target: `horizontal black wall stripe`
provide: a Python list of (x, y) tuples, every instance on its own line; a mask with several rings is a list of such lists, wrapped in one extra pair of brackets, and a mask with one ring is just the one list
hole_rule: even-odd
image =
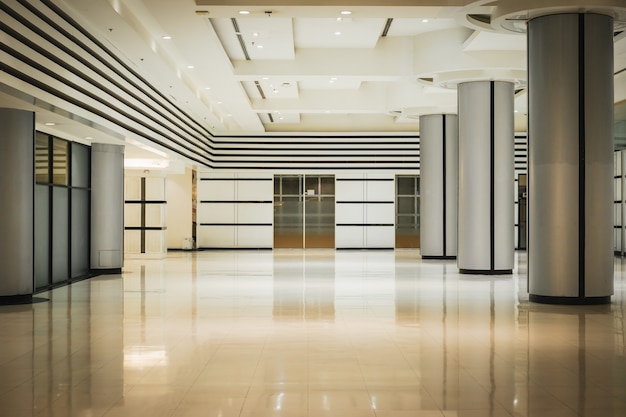
[(341, 178), (337, 178), (336, 181), (343, 182), (392, 182), (396, 180), (393, 178)]
[[(106, 120), (154, 143), (158, 144), (175, 153), (206, 166), (212, 166), (211, 160), (192, 151), (192, 154), (188, 154), (179, 150), (175, 149), (170, 145), (151, 136), (149, 137), (143, 132), (134, 127), (120, 121), (118, 118), (114, 117), (107, 112), (102, 111), (78, 100), (73, 96), (66, 94), (61, 91), (51, 87), (28, 75), (19, 71), (3, 62), (0, 62), (0, 70), (24, 82), (42, 90), (102, 118)], [(4, 50), (6, 46), (0, 42), (0, 50)]]
[(167, 201), (163, 200), (158, 200), (160, 201), (154, 200), (125, 200), (125, 204), (167, 204)]
[(204, 204), (271, 204), (274, 202), (270, 200), (200, 200), (199, 203)]
[(337, 223), (336, 226), (339, 227), (393, 227), (396, 226), (392, 223)]
[(336, 201), (337, 204), (356, 204), (360, 205), (371, 204), (394, 204), (394, 201), (345, 201), (341, 200), (343, 201)]
[(273, 181), (273, 178), (208, 178), (204, 177), (206, 178), (199, 178), (200, 181), (245, 181), (243, 182), (252, 181)]
[(140, 226), (126, 226), (125, 225), (124, 230), (135, 231), (160, 231), (167, 230), (167, 227), (160, 227)]
[(226, 227), (226, 226), (230, 227), (235, 226), (266, 226), (270, 227), (274, 225), (271, 223), (199, 223), (199, 226), (222, 226)]
[[(0, 8), (22, 24), (97, 74), (156, 113), (161, 117), (176, 126), (188, 135), (193, 136), (210, 148), (210, 143), (206, 137), (202, 137), (192, 130), (178, 122), (141, 97), (130, 90), (74, 51), (57, 40), (40, 28), (2, 3), (0, 3)], [(134, 107), (131, 103), (74, 67), (70, 66), (68, 61), (60, 58), (57, 54), (52, 53), (6, 25), (2, 25), (2, 30), (25, 45), (76, 75), (110, 95), (130, 107)], [(80, 41), (35, 9), (32, 11), (65, 36), (81, 47)], [(119, 76), (124, 78), (122, 74), (91, 51), (87, 51), (93, 57), (113, 71)], [(152, 121), (161, 125), (166, 128), (168, 127), (159, 120), (144, 113), (144, 116), (149, 117)], [(126, 77), (125, 81), (130, 82)]]
[[(39, 0), (54, 13), (75, 29), (112, 59), (126, 71), (148, 88), (150, 92), (158, 97), (174, 109), (190, 123), (194, 124), (197, 128), (209, 135), (211, 134), (208, 129), (199, 123), (168, 97), (154, 86), (117, 56), (94, 36), (86, 30), (50, 0)], [(99, 55), (86, 45), (76, 39), (74, 42), (84, 50), (108, 67), (126, 81), (138, 89), (144, 91), (140, 86), (122, 72), (113, 67)], [(25, 0), (18, 0), (21, 5), (28, 9), (69, 39), (75, 38), (67, 31), (62, 28), (31, 5)]]

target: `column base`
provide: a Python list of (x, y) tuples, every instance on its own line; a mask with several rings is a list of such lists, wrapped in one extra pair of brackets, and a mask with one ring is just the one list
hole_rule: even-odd
[(591, 297), (569, 297), (547, 296), (540, 295), (530, 294), (528, 299), (532, 302), (546, 304), (569, 305), (592, 305), (611, 304), (611, 296)]
[(0, 306), (11, 305), (24, 305), (50, 301), (48, 299), (44, 298), (37, 297), (33, 297), (32, 294), (27, 294), (25, 295), (4, 296), (0, 296)]
[(481, 270), (463, 269), (458, 269), (461, 274), (486, 275), (508, 275), (512, 274), (512, 270), (511, 269), (505, 270)]
[(424, 260), (456, 260), (457, 258), (457, 256), (445, 256), (427, 255), (423, 255), (420, 257)]

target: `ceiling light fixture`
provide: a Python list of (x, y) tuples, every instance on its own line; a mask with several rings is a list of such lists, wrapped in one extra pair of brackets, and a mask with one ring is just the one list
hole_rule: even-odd
[(422, 19), (422, 23), (428, 23), (429, 21), (429, 19), (425, 18), (426, 19)]
[(88, 140), (92, 140), (94, 138), (90, 136), (85, 136), (84, 139)]
[(345, 10), (340, 12), (342, 13), (340, 14), (344, 15), (348, 15), (352, 14), (352, 12), (347, 10)]
[(246, 10), (240, 10), (238, 13), (242, 15), (246, 15), (250, 14), (250, 11)]
[(257, 32), (253, 32), (252, 35), (254, 37), (258, 37), (259, 35), (259, 33)]
[(45, 122), (44, 124), (47, 126), (54, 126), (57, 124), (53, 122)]
[(189, 65), (188, 64), (187, 69), (193, 69), (196, 68), (192, 65)]
[(338, 36), (342, 34), (341, 33), (340, 31), (337, 31), (333, 33)]
[(167, 40), (171, 40), (172, 38), (172, 37), (168, 35), (164, 35), (163, 34), (162, 39)]
[(259, 49), (262, 49), (263, 47), (263, 45), (259, 45), (261, 44), (255, 46)]

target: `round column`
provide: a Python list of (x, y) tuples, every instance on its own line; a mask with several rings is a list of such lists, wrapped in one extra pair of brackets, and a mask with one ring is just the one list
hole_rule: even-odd
[(11, 109), (0, 109), (0, 126), (2, 126), (2, 137), (0, 141), (0, 213), (0, 263), (2, 271), (0, 278), (0, 304), (23, 301), (27, 302), (31, 299), (34, 288), (34, 182), (34, 141), (35, 121), (33, 112)]
[(457, 214), (458, 192), (458, 115), (435, 114), (420, 116), (420, 251), (423, 259), (456, 259), (457, 251)]
[(511, 274), (514, 263), (514, 88), (513, 82), (497, 81), (462, 82), (458, 87), (459, 153), (458, 264), (461, 273), (476, 274)]
[(597, 14), (566, 13), (539, 17), (531, 20), (528, 25), (529, 106), (528, 238), (528, 272), (530, 300), (537, 302), (572, 304), (608, 303), (613, 292), (613, 212), (613, 21), (611, 17)]
[(123, 265), (124, 207), (124, 146), (107, 144), (97, 144), (92, 144), (91, 192), (91, 269), (100, 273), (120, 273)]

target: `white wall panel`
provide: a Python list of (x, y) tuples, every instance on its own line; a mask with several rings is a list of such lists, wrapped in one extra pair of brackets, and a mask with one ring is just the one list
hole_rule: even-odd
[(365, 204), (365, 208), (366, 216), (365, 223), (370, 224), (394, 224), (395, 216), (395, 206), (392, 202), (391, 204)]
[(218, 199), (224, 201), (235, 201), (235, 185), (233, 180), (201, 180), (197, 182), (198, 201), (207, 200), (214, 200)]
[(126, 203), (124, 207), (124, 223), (125, 227), (141, 227), (141, 204), (130, 204)]
[(345, 204), (337, 203), (335, 209), (335, 220), (337, 224), (355, 224), (364, 223), (365, 218), (364, 215), (363, 204)]
[(141, 200), (141, 177), (137, 176), (125, 176), (124, 183), (125, 183), (124, 198), (126, 200)]
[(266, 203), (246, 203), (246, 204), (237, 204), (237, 214), (236, 223), (266, 223), (273, 224), (273, 205)]
[(235, 204), (231, 203), (199, 203), (197, 211), (197, 223), (235, 223)]
[(235, 226), (199, 226), (197, 235), (198, 241), (198, 246), (201, 248), (231, 248), (235, 247)]
[(145, 199), (148, 201), (165, 201), (165, 177), (145, 177)]
[(362, 248), (364, 245), (364, 226), (337, 226), (335, 230), (335, 244), (336, 248)]
[(251, 181), (239, 180), (236, 184), (237, 193), (236, 198), (237, 201), (271, 201), (273, 198), (273, 181)]
[(237, 247), (248, 248), (273, 248), (273, 226), (236, 226), (237, 242)]
[(370, 226), (365, 228), (365, 247), (372, 248), (395, 248), (395, 226)]
[(359, 181), (341, 181), (337, 180), (335, 184), (335, 195), (336, 201), (365, 201), (365, 190), (363, 182)]
[(146, 204), (145, 209), (145, 227), (162, 227), (166, 225), (165, 221), (166, 215), (166, 208), (165, 204)]
[(366, 184), (366, 200), (369, 201), (390, 201), (390, 202), (395, 200), (395, 181), (367, 181)]
[(124, 230), (124, 251), (130, 253), (140, 253), (141, 249), (141, 231), (137, 230)]
[(166, 235), (165, 231), (161, 230), (145, 230), (145, 254), (165, 254), (166, 250)]

